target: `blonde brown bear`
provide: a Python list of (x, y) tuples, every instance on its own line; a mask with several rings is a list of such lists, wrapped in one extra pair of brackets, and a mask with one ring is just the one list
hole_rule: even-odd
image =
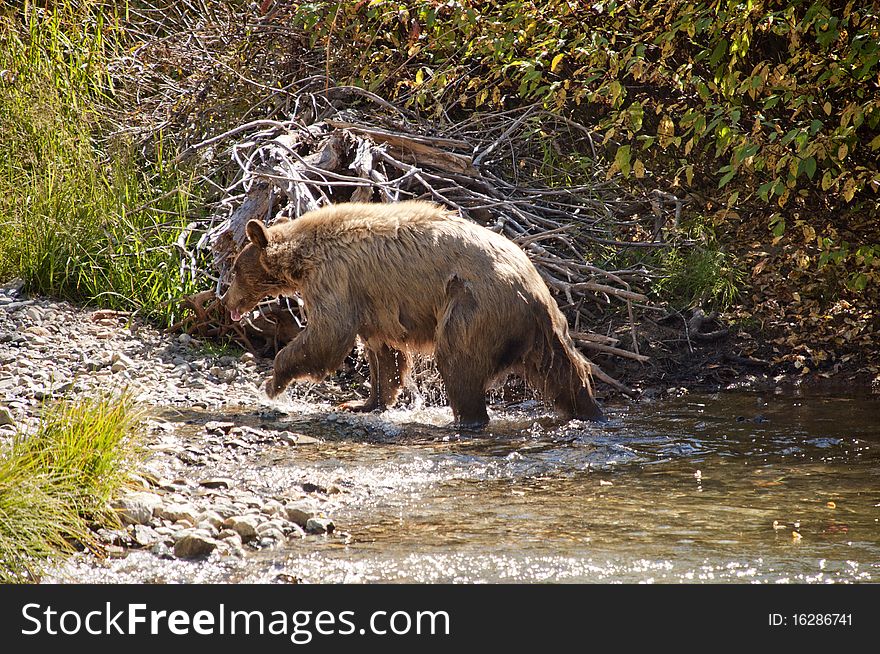
[(363, 341), (370, 364), (371, 394), (364, 404), (347, 408), (369, 411), (394, 405), (409, 367), (409, 351), (433, 352), (457, 425), (474, 429), (488, 424), (485, 393), (492, 382), (511, 372), (522, 375), (563, 418), (604, 419), (592, 395), (589, 363), (578, 353), (570, 337), (567, 322), (533, 264), (520, 248), (500, 235), (427, 202), (409, 201), (391, 204), (344, 203), (309, 212), (298, 219), (268, 227), (254, 219), (245, 227), (249, 241), (234, 262), (232, 283), (223, 300), (236, 322), (266, 296), (300, 294), (308, 320), (305, 329), (275, 356), (273, 376), (265, 383), (268, 396), (275, 398), (293, 380), (306, 378), (318, 381), (341, 366), (359, 336)]

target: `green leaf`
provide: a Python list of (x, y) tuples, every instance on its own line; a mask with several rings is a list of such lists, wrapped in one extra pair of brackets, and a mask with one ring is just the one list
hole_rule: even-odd
[(816, 173), (817, 163), (815, 157), (809, 157), (800, 161), (798, 171), (798, 176), (803, 173), (805, 173), (811, 181)]
[(719, 189), (725, 186), (736, 174), (736, 170), (731, 170), (725, 174), (720, 180), (718, 186)]
[(631, 155), (631, 145), (623, 145), (618, 148), (615, 157), (615, 163), (621, 171), (624, 177), (628, 177), (630, 173), (631, 167), (630, 161)]
[(771, 218), (770, 225), (771, 230), (772, 234), (776, 237), (780, 237), (784, 234), (786, 226), (785, 220), (782, 216), (778, 214), (774, 214), (774, 218)]
[(630, 126), (633, 131), (636, 132), (640, 131), (642, 127), (644, 111), (640, 102), (635, 102), (629, 107), (628, 116)]
[(822, 191), (826, 191), (833, 185), (834, 181), (834, 177), (830, 170), (826, 170), (826, 171), (823, 175), (821, 182), (821, 187)]

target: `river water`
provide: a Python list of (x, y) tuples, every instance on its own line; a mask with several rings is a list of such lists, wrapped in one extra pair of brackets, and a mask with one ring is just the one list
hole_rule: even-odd
[(607, 424), (561, 423), (534, 404), (494, 413), (489, 430), (480, 434), (458, 433), (447, 426), (452, 416), (446, 409), (401, 410), (366, 416), (334, 413), (326, 407), (301, 404), (280, 405), (289, 428), (323, 439), (315, 447), (267, 447), (217, 473), (228, 474), (268, 494), (305, 481), (342, 488), (344, 497), (333, 514), (337, 533), (291, 541), (283, 547), (252, 552), (237, 562), (163, 562), (143, 551), (103, 566), (99, 577), (79, 571), (82, 581), (136, 581), (156, 578), (184, 581), (266, 582), (291, 578), (308, 583), (462, 582), (641, 583), (783, 583), (880, 582), (880, 397), (814, 397), (795, 393), (726, 392), (711, 394), (686, 393), (657, 400), (607, 407)]

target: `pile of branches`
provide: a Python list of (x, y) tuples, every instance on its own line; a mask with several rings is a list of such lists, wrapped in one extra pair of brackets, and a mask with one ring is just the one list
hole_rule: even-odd
[[(559, 129), (591, 144), (588, 129), (533, 106), (502, 113), (477, 115), (442, 131), (371, 93), (356, 87), (328, 86), (326, 78), (314, 77), (294, 93), (290, 118), (254, 120), (186, 148), (177, 158), (180, 162), (203, 150), (227, 145), (238, 170), (194, 249), (186, 250), (187, 234), (180, 239), (186, 267), (197, 268), (201, 261), (211, 261), (212, 271), (198, 270), (213, 280), (214, 288), (186, 299), (195, 316), (186, 324), (189, 331), (207, 336), (231, 335), (251, 350), (269, 356), (296, 335), (304, 322), (297, 303), (285, 298), (262, 304), (260, 314), (242, 325), (232, 323), (217, 299), (229, 285), (233, 259), (246, 242), (245, 225), (253, 218), (269, 224), (295, 218), (327, 204), (349, 201), (394, 202), (409, 199), (429, 199), (511, 239), (526, 251), (566, 312), (575, 342), (590, 356), (599, 353), (644, 362), (648, 358), (638, 352), (633, 309), (648, 302), (640, 289), (646, 281), (643, 269), (605, 270), (589, 262), (589, 254), (603, 247), (633, 247), (633, 241), (619, 242), (616, 235), (630, 223), (619, 215), (633, 215), (632, 200), (621, 201), (616, 188), (596, 174), (595, 182), (577, 187), (551, 187), (520, 172), (533, 167), (530, 139), (539, 124), (542, 130)], [(627, 309), (632, 349), (621, 349), (618, 337), (593, 331), (601, 316), (615, 302)], [(596, 376), (626, 393), (632, 392), (593, 363)]]

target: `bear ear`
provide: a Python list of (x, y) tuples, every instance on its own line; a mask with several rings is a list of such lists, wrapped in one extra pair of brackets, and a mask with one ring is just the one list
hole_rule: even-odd
[(252, 243), (261, 249), (265, 249), (268, 244), (268, 231), (266, 227), (260, 220), (252, 219), (246, 224), (246, 235)]

